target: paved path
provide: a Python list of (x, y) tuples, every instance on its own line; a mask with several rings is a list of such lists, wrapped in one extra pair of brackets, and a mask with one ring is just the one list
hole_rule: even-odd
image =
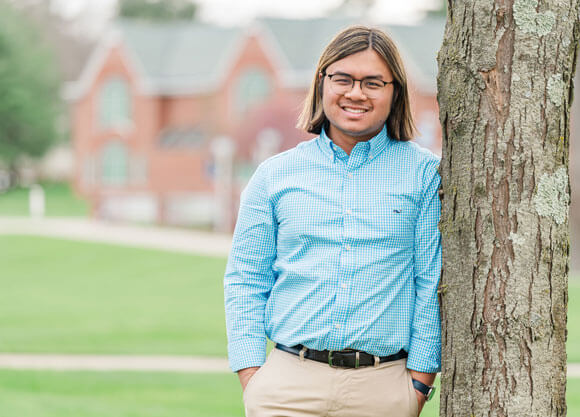
[(47, 218), (33, 219), (26, 217), (0, 217), (0, 234), (36, 235), (94, 242), (111, 243), (128, 246), (149, 248), (217, 256), (227, 256), (231, 245), (231, 235), (155, 226), (144, 226), (121, 224), (83, 218)]
[(231, 372), (226, 359), (209, 357), (161, 356), (104, 355), (84, 355), (42, 354), (11, 354), (5, 353), (0, 355), (0, 368), (11, 369), (35, 369), (68, 371), (79, 370), (102, 371), (148, 371), (171, 372), (200, 372), (223, 373)]

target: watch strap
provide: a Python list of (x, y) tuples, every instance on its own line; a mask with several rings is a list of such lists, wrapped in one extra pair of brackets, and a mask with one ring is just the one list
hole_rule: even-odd
[(435, 387), (427, 385), (415, 379), (412, 379), (412, 382), (414, 389), (425, 395), (427, 401), (431, 399), (435, 391)]

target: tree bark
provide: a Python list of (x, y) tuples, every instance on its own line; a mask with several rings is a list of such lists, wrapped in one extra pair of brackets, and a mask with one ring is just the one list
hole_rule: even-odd
[(443, 271), (440, 288), (443, 340), (441, 416), (565, 416), (567, 286), (569, 243), (568, 223), (570, 192), (568, 172), (569, 138), (569, 117), (579, 33), (579, 0), (544, 0), (538, 5), (537, 0), (449, 0), (445, 36), (439, 56), (438, 97), (443, 134), (443, 155), (441, 164), (443, 205), (440, 225), (443, 249)]
[[(570, 174), (571, 194), (570, 217), (571, 248), (570, 253), (570, 265), (572, 273), (580, 271), (580, 100), (575, 100), (572, 105), (571, 110), (571, 129), (570, 152)], [(575, 85), (580, 85), (580, 72), (576, 70), (575, 81)]]

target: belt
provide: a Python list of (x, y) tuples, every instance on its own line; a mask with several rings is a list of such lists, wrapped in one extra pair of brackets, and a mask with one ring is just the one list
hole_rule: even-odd
[(306, 348), (302, 345), (298, 345), (290, 347), (276, 343), (275, 348), (298, 356), (302, 359), (308, 359), (328, 364), (332, 367), (352, 368), (356, 368), (368, 366), (377, 366), (381, 363), (393, 361), (405, 358), (409, 355), (402, 349), (397, 353), (392, 355), (380, 357), (372, 355), (362, 351), (348, 349), (339, 351), (332, 351), (326, 350), (320, 351)]

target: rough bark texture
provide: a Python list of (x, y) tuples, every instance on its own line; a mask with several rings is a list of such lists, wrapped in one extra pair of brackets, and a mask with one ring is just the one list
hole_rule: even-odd
[[(571, 248), (570, 251), (570, 265), (572, 273), (579, 277), (580, 271), (580, 100), (576, 99), (573, 103), (571, 109), (571, 129), (570, 152), (570, 174), (571, 194), (570, 217)], [(576, 71), (575, 80), (575, 86), (580, 85), (580, 71)], [(577, 65), (579, 59), (577, 58)]]
[(478, 0), (449, 1), (446, 31), (439, 57), (438, 97), (443, 131), (442, 186), (443, 209), (440, 227), (443, 238), (443, 272), (440, 289), (443, 329), (443, 354), (441, 416), (565, 416), (567, 283), (569, 250), (568, 213), (570, 190), (568, 172), (569, 136), (569, 117), (579, 31), (579, 0)]

